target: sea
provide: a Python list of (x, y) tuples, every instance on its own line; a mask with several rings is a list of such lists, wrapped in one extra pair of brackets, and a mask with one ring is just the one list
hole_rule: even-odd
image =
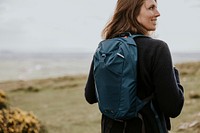
[[(83, 75), (88, 74), (90, 67), (91, 62), (93, 55), (93, 53), (24, 53), (4, 52), (0, 52), (0, 82), (15, 80), (26, 80), (37, 79), (52, 78), (70, 75)], [(200, 61), (200, 52), (198, 53), (172, 53), (172, 59), (174, 64), (180, 63), (191, 62)]]

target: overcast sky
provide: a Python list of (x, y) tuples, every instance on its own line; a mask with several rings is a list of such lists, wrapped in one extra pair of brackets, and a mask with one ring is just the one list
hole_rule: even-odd
[[(101, 31), (105, 24), (112, 14), (117, 0), (0, 0), (0, 51), (4, 51), (39, 52), (94, 52), (101, 38)], [(157, 38), (161, 39), (167, 42), (172, 52), (200, 52), (200, 0), (158, 0), (158, 8), (161, 14), (159, 18), (157, 30), (155, 34)]]

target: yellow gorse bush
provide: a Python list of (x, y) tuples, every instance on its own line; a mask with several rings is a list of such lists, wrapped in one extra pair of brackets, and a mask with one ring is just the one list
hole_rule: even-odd
[(0, 132), (7, 133), (39, 133), (40, 129), (40, 123), (32, 113), (28, 113), (17, 108), (12, 108), (10, 109), (4, 109), (0, 110)]
[(8, 107), (7, 106), (8, 102), (7, 97), (4, 91), (0, 90), (0, 109)]
[(44, 130), (44, 128), (41, 123), (36, 117), (33, 113), (24, 111), (18, 108), (7, 108), (7, 98), (4, 92), (0, 90), (0, 104), (3, 105), (0, 109), (0, 133), (41, 133), (41, 129)]

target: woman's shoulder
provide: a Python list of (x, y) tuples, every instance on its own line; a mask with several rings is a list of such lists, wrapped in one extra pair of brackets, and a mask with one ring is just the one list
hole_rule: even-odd
[(145, 38), (148, 44), (148, 41), (153, 44), (158, 45), (167, 45), (167, 43), (163, 40), (156, 38), (151, 37), (147, 37)]
[(136, 41), (138, 45), (139, 43), (139, 46), (147, 47), (152, 48), (157, 48), (155, 49), (160, 48), (167, 48), (168, 50), (168, 44), (164, 41), (160, 39), (149, 37), (141, 37), (143, 38), (138, 38)]

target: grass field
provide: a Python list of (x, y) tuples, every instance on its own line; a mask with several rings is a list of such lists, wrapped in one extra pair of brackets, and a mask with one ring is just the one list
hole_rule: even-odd
[[(100, 133), (100, 123), (101, 115), (96, 104), (90, 105), (85, 101), (84, 94), (84, 87), (87, 77), (86, 75), (79, 75), (75, 76), (69, 76), (37, 80), (23, 81), (11, 81), (0, 83), (0, 89), (4, 90), (9, 98), (10, 106), (14, 107), (18, 107), (26, 111), (30, 111), (34, 113), (37, 117), (47, 128), (49, 133)], [(200, 62), (194, 63), (177, 64), (176, 66), (179, 70), (181, 75), (181, 81), (185, 89), (185, 104), (182, 112), (180, 116), (175, 119), (172, 119), (172, 133), (200, 133), (200, 82)]]

